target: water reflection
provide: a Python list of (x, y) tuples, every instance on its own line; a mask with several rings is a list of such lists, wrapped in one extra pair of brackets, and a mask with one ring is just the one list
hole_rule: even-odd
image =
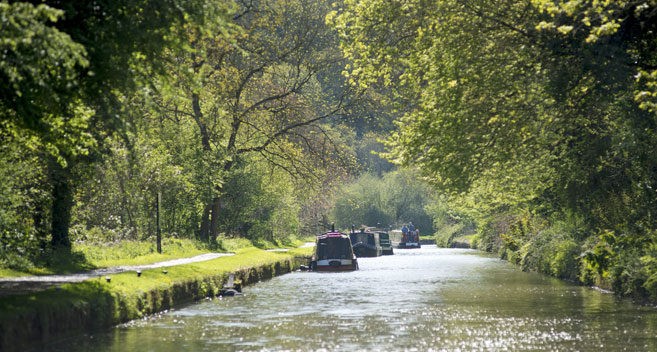
[(244, 297), (205, 301), (91, 336), (78, 336), (39, 349), (50, 351), (90, 350), (101, 351), (166, 351), (269, 350), (381, 350), (493, 351), (616, 350), (657, 350), (657, 339), (654, 335), (657, 313), (654, 308), (634, 305), (593, 289), (576, 286), (537, 274), (524, 273), (508, 263), (473, 251), (424, 247), (419, 250), (397, 250), (394, 256), (359, 259), (360, 271), (340, 273), (293, 273), (246, 288)]

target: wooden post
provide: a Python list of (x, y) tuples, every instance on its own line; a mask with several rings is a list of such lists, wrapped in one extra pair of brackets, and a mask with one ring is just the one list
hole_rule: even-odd
[(161, 240), (162, 242), (161, 233), (161, 192), (159, 191), (157, 192), (156, 221), (156, 234), (157, 248), (157, 252), (161, 254), (162, 253), (162, 249)]

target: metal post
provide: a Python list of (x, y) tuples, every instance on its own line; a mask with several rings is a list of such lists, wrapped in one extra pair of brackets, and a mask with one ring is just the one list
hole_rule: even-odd
[(161, 192), (157, 191), (157, 202), (156, 211), (157, 215), (156, 224), (156, 234), (157, 248), (157, 252), (161, 254), (162, 253), (162, 249), (161, 240), (162, 242), (161, 233)]

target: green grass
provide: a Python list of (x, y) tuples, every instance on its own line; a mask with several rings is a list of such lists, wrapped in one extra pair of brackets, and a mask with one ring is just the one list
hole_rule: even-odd
[(163, 239), (162, 254), (157, 253), (156, 244), (150, 242), (124, 241), (108, 245), (75, 245), (74, 250), (81, 252), (88, 261), (95, 267), (108, 267), (124, 265), (138, 265), (147, 264), (174, 259), (188, 257), (211, 252), (210, 248), (206, 245), (197, 241), (186, 239)]
[(277, 241), (257, 240), (252, 241), (244, 238), (227, 238), (221, 239), (221, 247), (228, 252), (234, 252), (234, 251), (242, 248), (255, 247), (262, 249), (271, 249), (294, 248), (301, 246), (306, 242), (315, 242), (315, 237), (307, 237), (298, 239), (290, 236), (289, 238)]
[(0, 277), (15, 277), (24, 276), (27, 274), (24, 272), (18, 271), (6, 268), (0, 268)]
[(296, 248), (292, 249), (287, 252), (291, 255), (300, 256), (304, 256), (311, 257), (313, 253), (315, 248), (313, 247), (305, 247), (303, 248)]
[(291, 238), (287, 241), (271, 242), (262, 240), (253, 242), (245, 238), (225, 239), (220, 239), (221, 249), (212, 249), (206, 244), (194, 240), (186, 239), (164, 238), (162, 246), (162, 254), (157, 253), (155, 242), (133, 241), (125, 241), (103, 244), (88, 244), (82, 243), (74, 244), (71, 251), (65, 251), (53, 252), (38, 262), (27, 267), (0, 267), (0, 277), (11, 277), (39, 275), (65, 274), (107, 267), (130, 265), (141, 265), (182, 258), (190, 257), (209, 252), (234, 252), (242, 249), (256, 247), (261, 249), (294, 248), (301, 246), (307, 240)]
[(125, 265), (136, 265), (147, 264), (174, 259), (189, 257), (205, 253), (211, 252), (210, 248), (206, 245), (197, 241), (185, 239), (163, 239), (162, 254), (157, 253), (155, 243), (139, 241), (126, 241), (104, 244), (74, 244), (71, 250), (60, 250), (49, 253), (28, 266), (16, 266), (12, 267), (11, 263), (0, 268), (0, 277), (6, 277), (41, 275), (65, 274), (89, 270), (97, 268)]

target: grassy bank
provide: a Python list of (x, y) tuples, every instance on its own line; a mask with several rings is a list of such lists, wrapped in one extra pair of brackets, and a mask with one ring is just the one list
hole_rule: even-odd
[(28, 295), (0, 297), (0, 350), (5, 351), (23, 350), (30, 343), (37, 343), (68, 334), (94, 330), (114, 325), (168, 309), (179, 304), (217, 295), (231, 272), (244, 284), (249, 284), (294, 270), (310, 256), (313, 248), (300, 248), (285, 252), (269, 252), (255, 248), (238, 249), (236, 255), (197, 263), (166, 268), (166, 274), (160, 269), (144, 270), (140, 278), (133, 271), (114, 275), (109, 283), (103, 277), (76, 284), (69, 284)]
[[(164, 238), (162, 248), (162, 253), (157, 253), (155, 241), (132, 241), (128, 240), (108, 243), (92, 242), (82, 242), (74, 243), (70, 251), (61, 251), (50, 252), (33, 261), (22, 260), (18, 257), (0, 260), (0, 277), (10, 277), (38, 275), (66, 274), (100, 268), (127, 265), (141, 265), (181, 258), (190, 257), (211, 252), (233, 252), (243, 248), (256, 247), (262, 249), (285, 248), (295, 248), (303, 244), (305, 239), (291, 238), (284, 242), (256, 241), (240, 238), (222, 239), (214, 246), (210, 246), (206, 243), (188, 239)], [(313, 237), (310, 241), (314, 241)]]

